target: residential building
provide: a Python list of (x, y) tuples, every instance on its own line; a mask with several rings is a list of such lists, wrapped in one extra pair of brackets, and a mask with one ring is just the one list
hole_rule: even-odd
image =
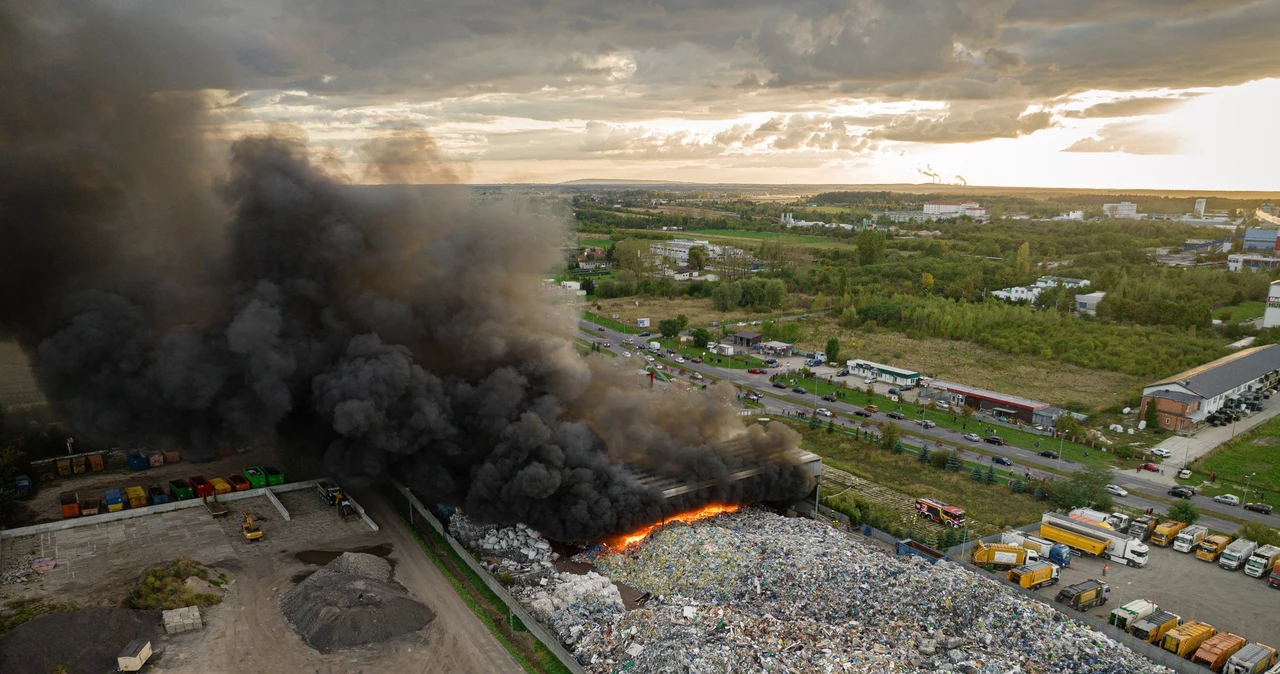
[(1280, 230), (1274, 229), (1250, 228), (1245, 231), (1243, 242), (1242, 249), (1246, 251), (1269, 251), (1273, 252), (1280, 249)]
[(1046, 275), (1038, 278), (1034, 285), (1044, 288), (1061, 286), (1070, 289), (1077, 289), (1087, 287), (1092, 284), (1089, 280)]
[(1262, 328), (1270, 328), (1280, 326), (1280, 281), (1274, 281), (1270, 284), (1267, 302), (1262, 323)]
[(1036, 424), (1035, 413), (1050, 408), (1050, 404), (1024, 398), (954, 383), (937, 380), (921, 380), (921, 398), (947, 402), (953, 405), (963, 405), (991, 413), (997, 417), (1020, 420), (1026, 423)]
[(1258, 254), (1233, 254), (1228, 256), (1227, 261), (1227, 267), (1229, 271), (1236, 272), (1247, 270), (1255, 272), (1261, 270), (1270, 270), (1280, 267), (1280, 258)]
[(991, 292), (992, 296), (1003, 300), (1012, 302), (1027, 301), (1034, 301), (1044, 289), (1042, 286), (1034, 285), (1030, 286), (1021, 286), (1013, 287), (997, 290)]
[(1140, 411), (1140, 418), (1145, 417), (1147, 405), (1156, 404), (1158, 424), (1163, 428), (1178, 431), (1190, 431), (1202, 425), (1207, 417), (1220, 409), (1233, 406), (1241, 393), (1268, 389), (1280, 382), (1280, 345), (1271, 345), (1249, 348), (1145, 386)]
[(1121, 202), (1119, 203), (1103, 204), (1103, 210), (1106, 215), (1113, 218), (1122, 219), (1138, 219), (1140, 217), (1137, 211), (1137, 205), (1130, 202)]
[(610, 264), (609, 262), (602, 260), (591, 260), (587, 261), (580, 261), (577, 268), (585, 270), (605, 269), (609, 268)]
[(1056, 221), (1083, 221), (1085, 218), (1085, 213), (1082, 209), (1060, 214), (1050, 219)]
[(922, 377), (921, 373), (910, 370), (859, 359), (852, 359), (846, 363), (852, 374), (863, 378), (874, 377), (876, 380), (900, 386), (917, 385)]
[(1096, 314), (1097, 308), (1102, 299), (1106, 296), (1106, 292), (1095, 292), (1086, 294), (1077, 294), (1075, 297), (1077, 311), (1093, 315)]
[(948, 202), (934, 201), (925, 203), (920, 211), (887, 211), (884, 215), (894, 222), (919, 222), (943, 220), (964, 216), (985, 222), (989, 219), (988, 211), (976, 202)]

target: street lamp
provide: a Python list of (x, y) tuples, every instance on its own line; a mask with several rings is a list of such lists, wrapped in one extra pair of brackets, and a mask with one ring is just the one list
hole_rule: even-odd
[(1251, 481), (1251, 478), (1256, 475), (1256, 472), (1247, 476), (1246, 482), (1246, 486), (1245, 495), (1246, 499), (1249, 498)]

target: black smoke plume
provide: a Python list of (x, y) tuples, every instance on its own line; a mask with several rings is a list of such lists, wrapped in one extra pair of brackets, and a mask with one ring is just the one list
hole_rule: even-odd
[[(101, 442), (174, 442), (204, 452), (222, 444), (270, 442), (283, 435), (313, 444), (331, 469), (350, 478), (398, 477), (428, 498), (460, 505), (480, 519), (502, 523), (525, 522), (556, 538), (587, 539), (634, 528), (674, 511), (707, 503), (796, 498), (812, 488), (812, 480), (792, 459), (798, 438), (786, 428), (744, 427), (722, 399), (729, 393), (654, 395), (574, 350), (574, 316), (541, 298), (536, 281), (557, 263), (566, 235), (563, 221), (532, 209), (470, 204), (464, 187), (354, 186), (311, 159), (304, 139), (293, 134), (249, 135), (221, 147), (211, 140), (227, 135), (209, 114), (212, 88), (231, 89), (225, 75), (181, 29), (103, 10), (5, 2), (0, 5), (0, 297), (0, 336), (16, 338), (31, 355), (44, 393), (76, 434)], [(383, 182), (448, 176), (426, 137), (407, 133), (371, 145), (371, 179)], [(636, 468), (709, 486), (671, 500), (635, 479)], [(724, 477), (746, 469), (754, 476), (729, 483)]]

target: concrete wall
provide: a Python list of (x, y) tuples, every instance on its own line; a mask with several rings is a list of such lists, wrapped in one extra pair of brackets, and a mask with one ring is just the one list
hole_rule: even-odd
[(574, 674), (585, 674), (584, 670), (574, 657), (567, 652), (556, 637), (546, 630), (539, 621), (526, 611), (504, 586), (491, 576), (489, 572), (473, 557), (472, 553), (449, 534), (442, 524), (412, 493), (408, 488), (394, 482), (397, 491), (405, 497), (417, 515), (410, 515), (423, 519), (446, 540), (459, 556), (509, 608), (521, 621), (529, 632), (545, 646)]

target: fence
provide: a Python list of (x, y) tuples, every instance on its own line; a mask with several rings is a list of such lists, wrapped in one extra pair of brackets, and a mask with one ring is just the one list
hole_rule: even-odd
[(485, 584), (495, 594), (499, 597), (513, 614), (518, 617), (528, 631), (544, 645), (567, 668), (576, 674), (585, 674), (584, 670), (574, 657), (568, 653), (557, 639), (544, 628), (539, 621), (526, 611), (504, 586), (491, 576), (487, 569), (478, 563), (469, 551), (450, 535), (443, 525), (412, 493), (408, 488), (398, 483), (393, 482), (396, 489), (408, 502), (413, 510), (447, 541), (459, 556)]

